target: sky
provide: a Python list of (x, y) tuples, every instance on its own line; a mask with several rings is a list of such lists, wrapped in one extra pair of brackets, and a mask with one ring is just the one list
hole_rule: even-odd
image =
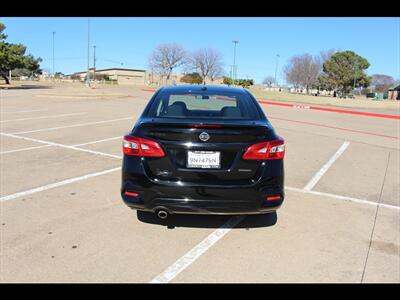
[[(205, 47), (217, 49), (222, 55), (225, 69), (228, 73), (233, 62), (234, 48), (233, 40), (238, 40), (236, 51), (237, 77), (254, 79), (256, 83), (261, 83), (266, 76), (274, 76), (276, 66), (278, 66), (277, 78), (279, 83), (284, 83), (283, 68), (287, 63), (291, 56), (306, 53), (317, 55), (322, 51), (333, 49), (344, 51), (350, 49), (371, 62), (366, 74), (386, 74), (400, 80), (400, 18), (390, 17), (381, 18), (373, 17), (205, 17), (90, 17), (90, 67), (93, 67), (93, 45), (96, 45), (96, 69), (117, 67), (137, 69), (147, 69), (148, 58), (157, 45), (165, 43), (178, 43), (190, 51)], [(55, 32), (55, 71), (67, 74), (87, 70), (88, 38), (88, 18), (82, 17), (0, 17), (0, 21), (6, 25), (7, 42), (21, 43), (27, 46), (27, 53), (43, 59), (41, 67), (51, 72), (53, 64), (53, 32)]]

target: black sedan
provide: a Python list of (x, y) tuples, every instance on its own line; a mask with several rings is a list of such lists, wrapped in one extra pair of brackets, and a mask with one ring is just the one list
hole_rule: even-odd
[(162, 219), (173, 213), (212, 214), (248, 214), (273, 212), (280, 207), (284, 199), (284, 163), (285, 145), (283, 139), (277, 135), (255, 98), (245, 89), (222, 86), (186, 86), (161, 87), (154, 94), (131, 132), (123, 137), (123, 158), (121, 196), (125, 203), (133, 209), (155, 212)]

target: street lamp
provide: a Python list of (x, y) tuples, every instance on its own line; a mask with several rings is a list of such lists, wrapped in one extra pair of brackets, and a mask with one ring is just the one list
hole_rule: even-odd
[(52, 71), (53, 75), (53, 80), (55, 77), (55, 33), (57, 33), (53, 31), (52, 33), (53, 37), (53, 73)]
[(277, 82), (277, 77), (278, 63), (280, 55), (278, 53), (276, 56), (276, 62), (275, 77), (275, 84), (278, 85)]
[(236, 65), (235, 59), (236, 61), (236, 46), (239, 42), (238, 40), (234, 40), (232, 41), (234, 44), (234, 58), (233, 62), (232, 77), (234, 85), (235, 85), (236, 81), (236, 74), (237, 70)]
[(93, 80), (95, 80), (96, 64), (96, 47), (94, 44), (93, 48), (94, 48), (93, 64)]
[(89, 80), (90, 72), (90, 40), (90, 18), (88, 18), (88, 39), (87, 58), (87, 71), (86, 82), (89, 87), (90, 85), (90, 78)]

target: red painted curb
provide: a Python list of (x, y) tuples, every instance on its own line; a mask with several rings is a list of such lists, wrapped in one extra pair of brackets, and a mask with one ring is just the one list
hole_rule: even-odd
[(316, 106), (311, 106), (294, 104), (280, 103), (268, 101), (260, 100), (256, 100), (260, 103), (262, 104), (266, 104), (296, 108), (307, 109), (325, 111), (332, 112), (348, 114), (363, 115), (361, 116), (376, 117), (394, 119), (400, 120), (400, 116), (395, 115), (383, 114), (365, 112), (348, 110), (338, 109), (329, 108)]
[(386, 135), (382, 134), (369, 132), (365, 131), (356, 130), (345, 128), (327, 125), (317, 123), (302, 121), (293, 120), (289, 119), (279, 118), (273, 117), (269, 117), (269, 119), (273, 119), (291, 122), (304, 124), (333, 129), (345, 131), (353, 132), (370, 135), (383, 137), (388, 138), (396, 139), (400, 139), (399, 137)]
[(142, 91), (153, 92), (157, 91), (156, 90), (150, 89), (142, 89)]

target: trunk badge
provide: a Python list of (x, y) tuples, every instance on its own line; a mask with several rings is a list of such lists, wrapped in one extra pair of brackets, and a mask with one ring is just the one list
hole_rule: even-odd
[(156, 172), (157, 172), (157, 176), (169, 176), (173, 173), (172, 172), (167, 170), (163, 170), (157, 169)]
[(206, 132), (202, 132), (199, 136), (199, 139), (204, 142), (208, 141), (210, 139), (210, 135)]

